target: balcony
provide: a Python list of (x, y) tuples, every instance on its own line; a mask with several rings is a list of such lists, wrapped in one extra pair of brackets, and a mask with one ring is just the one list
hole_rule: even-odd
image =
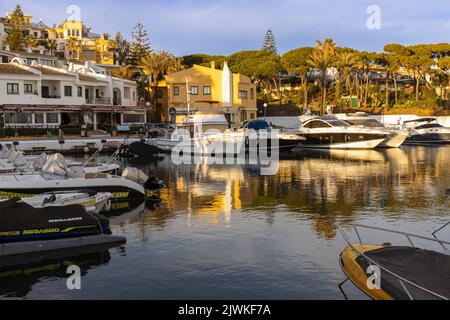
[(43, 95), (42, 98), (47, 99), (61, 99), (61, 96), (53, 95)]
[(121, 98), (114, 98), (113, 101), (113, 105), (117, 105), (118, 106), (122, 105), (122, 101)]
[(97, 104), (110, 105), (111, 103), (111, 99), (109, 98), (86, 98), (86, 104)]

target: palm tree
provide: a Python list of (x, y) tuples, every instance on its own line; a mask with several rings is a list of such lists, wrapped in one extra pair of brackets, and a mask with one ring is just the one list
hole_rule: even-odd
[(67, 44), (67, 49), (70, 53), (70, 55), (72, 59), (75, 59), (74, 54), (76, 52), (78, 57), (78, 53), (81, 47), (80, 41), (77, 39), (73, 37), (70, 37)]
[[(152, 90), (152, 84), (157, 88), (160, 78), (166, 75), (170, 67), (173, 66), (173, 62), (175, 58), (172, 54), (166, 51), (159, 51), (157, 52), (152, 52), (143, 57), (140, 63), (144, 73), (148, 77), (152, 79), (148, 81), (148, 87), (149, 95)], [(156, 99), (156, 91), (155, 89), (154, 99)]]
[[(353, 93), (353, 85), (352, 76), (355, 69), (359, 63), (359, 58), (357, 54), (353, 52), (339, 52), (336, 57), (336, 67), (343, 78), (345, 82), (347, 90), (349, 94), (350, 98), (350, 108), (351, 106), (352, 99)], [(339, 88), (338, 86), (338, 92), (340, 92)]]
[(47, 47), (50, 52), (50, 54), (52, 57), (54, 52), (57, 48), (57, 43), (55, 39), (48, 39), (47, 42), (46, 47), (47, 45)]
[(35, 36), (33, 35), (29, 35), (31, 36), (28, 36), (26, 40), (27, 48), (31, 49), (36, 48), (39, 44)]
[(325, 114), (325, 109), (327, 102), (327, 73), (328, 69), (334, 66), (336, 57), (335, 53), (336, 45), (332, 39), (327, 39), (322, 43), (321, 41), (317, 41), (317, 46), (312, 53), (308, 62), (310, 66), (319, 70), (321, 75), (322, 91), (323, 89), (322, 100), (322, 114)]
[(132, 80), (133, 78), (133, 69), (129, 66), (124, 66), (126, 67), (116, 68), (115, 68), (111, 70), (110, 71), (111, 76), (114, 77), (127, 80)]

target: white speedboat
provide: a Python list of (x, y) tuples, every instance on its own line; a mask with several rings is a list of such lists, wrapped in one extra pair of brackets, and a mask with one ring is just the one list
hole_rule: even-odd
[(49, 207), (64, 207), (74, 205), (81, 205), (90, 213), (100, 213), (107, 205), (113, 195), (108, 192), (98, 192), (86, 190), (82, 191), (53, 192), (20, 199), (25, 203), (36, 209), (39, 209)]
[[(52, 158), (55, 155), (48, 155), (44, 153), (38, 156), (25, 156), (23, 152), (14, 150), (14, 148), (9, 148), (3, 147), (0, 156), (0, 173), (27, 172), (40, 171), (47, 160)], [(64, 159), (65, 162), (68, 168), (78, 167), (82, 167), (84, 173), (113, 173), (121, 167), (115, 162), (115, 154), (103, 163), (92, 162), (93, 158), (91, 158), (84, 163), (76, 162)], [(63, 155), (56, 154), (59, 158)]]
[(0, 199), (23, 198), (56, 191), (70, 191), (87, 189), (99, 192), (107, 192), (111, 193), (113, 199), (133, 199), (144, 198), (146, 194), (145, 188), (141, 185), (133, 181), (121, 177), (103, 173), (95, 174), (83, 174), (77, 177), (69, 177), (53, 173), (16, 173), (14, 174), (6, 174), (0, 175)]
[(382, 130), (386, 131), (390, 133), (386, 139), (376, 147), (379, 148), (398, 148), (405, 142), (409, 135), (408, 135), (407, 131), (390, 128), (388, 128), (383, 124), (377, 120), (369, 117), (366, 113), (362, 112), (358, 112), (353, 114), (349, 114), (344, 117), (339, 117), (340, 120), (343, 120), (353, 127), (370, 128)]
[(436, 118), (422, 118), (414, 120), (404, 122), (404, 127), (410, 132), (409, 138), (406, 143), (409, 144), (450, 144), (450, 128), (445, 127), (438, 123)]
[(306, 139), (301, 145), (302, 148), (335, 149), (374, 149), (385, 143), (387, 139), (394, 141), (400, 140), (404, 137), (402, 134), (381, 129), (375, 128), (360, 127), (350, 126), (346, 121), (330, 117), (316, 117), (305, 122), (299, 130), (299, 133)]

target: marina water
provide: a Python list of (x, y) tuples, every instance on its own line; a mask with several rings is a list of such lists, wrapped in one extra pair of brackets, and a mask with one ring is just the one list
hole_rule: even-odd
[[(114, 204), (111, 216), (113, 233), (128, 237), (126, 246), (86, 253), (80, 256), (53, 258), (47, 261), (31, 264), (19, 260), (17, 267), (9, 266), (0, 269), (0, 299), (27, 299), (344, 299), (337, 285), (345, 279), (338, 262), (339, 253), (346, 245), (337, 230), (336, 224), (363, 223), (428, 235), (448, 221), (450, 209), (446, 191), (450, 186), (450, 147), (404, 147), (397, 149), (374, 151), (303, 151), (282, 156), (278, 176), (261, 176), (259, 167), (251, 165), (173, 165), (169, 156), (153, 159), (124, 160), (123, 167), (134, 166), (165, 181), (168, 187), (159, 194), (164, 203), (160, 206), (138, 203)], [(82, 270), (81, 290), (67, 290), (67, 266), (77, 264)], [(367, 299), (348, 282), (343, 289), (350, 299)], [(447, 228), (439, 236), (445, 240), (450, 240), (450, 232)], [(380, 243), (389, 239), (372, 238)]]

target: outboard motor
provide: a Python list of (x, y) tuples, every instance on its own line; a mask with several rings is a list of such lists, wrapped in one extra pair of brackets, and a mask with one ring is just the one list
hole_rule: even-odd
[(155, 177), (150, 177), (146, 182), (144, 185), (145, 189), (152, 191), (160, 190), (166, 187), (163, 181), (159, 180)]

